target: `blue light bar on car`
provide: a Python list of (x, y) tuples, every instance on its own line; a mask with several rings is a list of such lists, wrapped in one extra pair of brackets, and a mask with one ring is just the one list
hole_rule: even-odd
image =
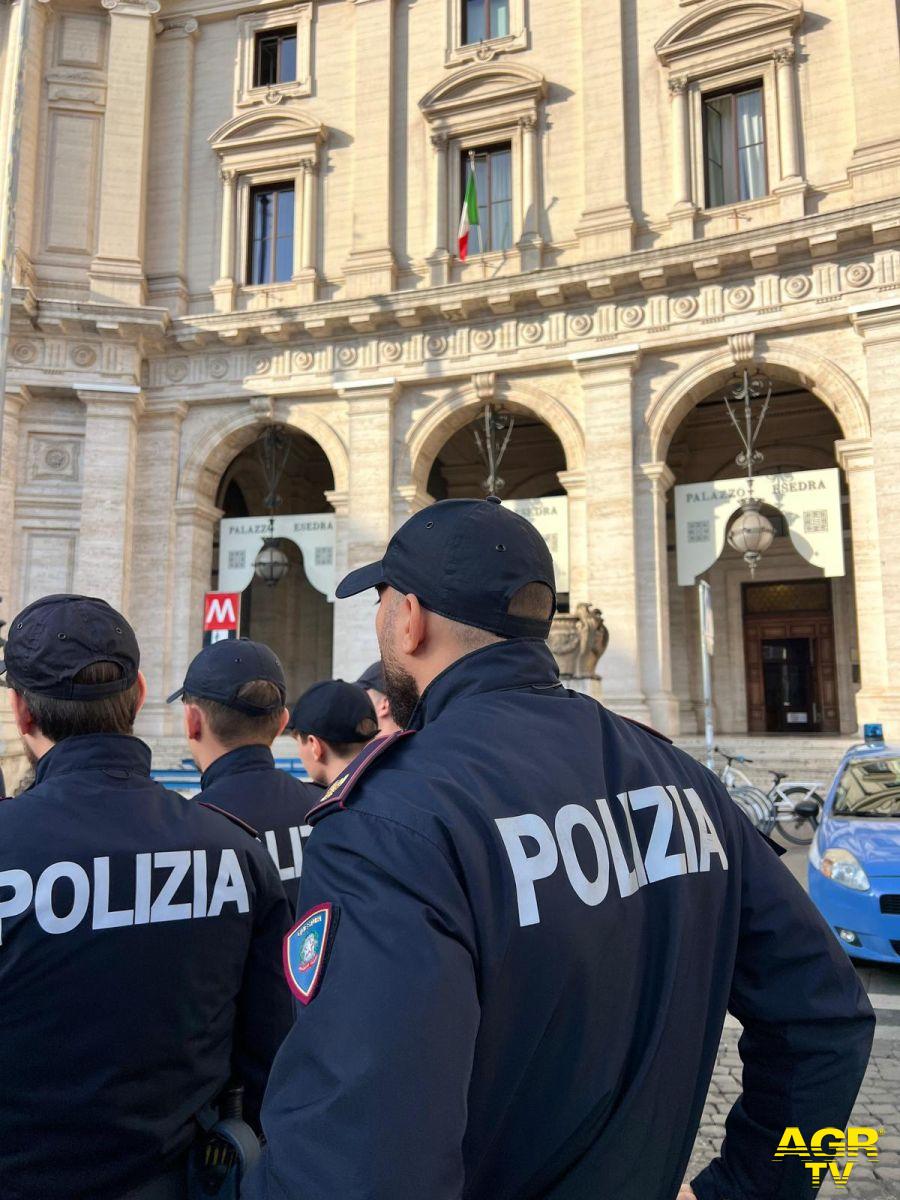
[(865, 744), (868, 746), (884, 746), (884, 741), (883, 726), (879, 723), (865, 724), (863, 729)]

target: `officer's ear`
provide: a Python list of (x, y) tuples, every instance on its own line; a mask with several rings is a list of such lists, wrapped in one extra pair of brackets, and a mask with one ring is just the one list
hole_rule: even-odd
[(426, 611), (414, 594), (407, 594), (401, 598), (401, 610), (397, 624), (399, 643), (399, 648), (405, 655), (414, 655), (425, 639), (426, 631)]
[(18, 732), (22, 737), (38, 732), (32, 715), (27, 705), (21, 696), (15, 690), (10, 690), (10, 697), (11, 709)]
[(275, 737), (280, 736), (284, 731), (290, 718), (290, 711), (285, 707), (282, 711), (281, 720)]
[(194, 704), (187, 703), (183, 705), (183, 725), (185, 735), (188, 741), (200, 741), (204, 732), (204, 722), (203, 715), (199, 707)]
[(144, 706), (148, 693), (148, 687), (146, 679), (142, 671), (138, 671), (137, 680), (137, 699), (135, 709), (135, 718)]

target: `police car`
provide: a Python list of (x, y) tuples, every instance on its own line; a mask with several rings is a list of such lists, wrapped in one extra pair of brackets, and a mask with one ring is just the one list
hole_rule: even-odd
[(864, 745), (852, 747), (843, 757), (825, 801), (820, 824), (810, 848), (808, 871), (809, 894), (852, 958), (892, 963), (900, 963), (900, 746), (885, 745), (881, 725), (866, 725)]

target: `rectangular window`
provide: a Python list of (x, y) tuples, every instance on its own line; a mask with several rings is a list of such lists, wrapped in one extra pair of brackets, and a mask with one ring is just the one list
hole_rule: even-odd
[(470, 44), (509, 35), (509, 0), (460, 0), (463, 4), (463, 43)]
[(256, 36), (254, 71), (254, 87), (269, 86), (280, 83), (297, 81), (297, 33), (295, 25), (290, 27), (260, 31)]
[(286, 183), (253, 188), (250, 198), (250, 236), (248, 281), (252, 286), (284, 282), (291, 279), (293, 271), (294, 203), (294, 184)]
[(709, 208), (757, 199), (767, 193), (765, 138), (762, 85), (755, 83), (742, 90), (705, 97), (703, 104), (706, 204)]
[(479, 226), (471, 230), (469, 236), (469, 254), (510, 250), (513, 244), (512, 225), (511, 149), (508, 143), (474, 151), (473, 160), (466, 151), (461, 155), (462, 196), (464, 200), (467, 181), (474, 161), (479, 214)]

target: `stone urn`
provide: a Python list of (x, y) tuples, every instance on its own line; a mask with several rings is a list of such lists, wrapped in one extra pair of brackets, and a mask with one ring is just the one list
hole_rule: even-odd
[(609, 633), (600, 610), (587, 603), (579, 603), (572, 613), (555, 615), (548, 640), (549, 647), (557, 662), (561, 677), (575, 679), (594, 678), (597, 663), (608, 647)]

